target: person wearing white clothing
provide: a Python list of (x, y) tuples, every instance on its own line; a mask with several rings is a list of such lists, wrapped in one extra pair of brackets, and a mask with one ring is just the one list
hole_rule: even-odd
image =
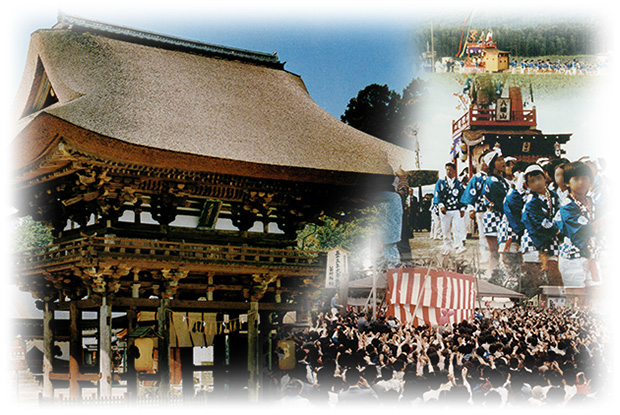
[(483, 219), (486, 209), (482, 195), (483, 188), (487, 177), (487, 167), (483, 160), (483, 158), (486, 152), (482, 152), (478, 158), (477, 173), (472, 176), (468, 182), (460, 201), (467, 207), (468, 213), (471, 219), (475, 218), (477, 226), (479, 239), (479, 249), (481, 262), (488, 262), (490, 257), (489, 247), (483, 232)]
[[(450, 162), (445, 164), (446, 174), (446, 178), (438, 180), (435, 187), (434, 198), (434, 203), (439, 207), (441, 222), (441, 226), (443, 237), (444, 254), (448, 254), (453, 246), (457, 254), (465, 251), (465, 237), (466, 237), (463, 218), (465, 211), (465, 206), (461, 203), (461, 199), (464, 189), (463, 185), (456, 177), (456, 167), (454, 163)], [(452, 239), (452, 244), (449, 240)]]

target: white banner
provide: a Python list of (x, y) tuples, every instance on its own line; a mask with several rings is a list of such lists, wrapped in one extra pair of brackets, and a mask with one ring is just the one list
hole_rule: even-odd
[(349, 253), (341, 248), (333, 248), (327, 252), (327, 264), (325, 288), (339, 288), (341, 283), (344, 281), (348, 281), (348, 255)]

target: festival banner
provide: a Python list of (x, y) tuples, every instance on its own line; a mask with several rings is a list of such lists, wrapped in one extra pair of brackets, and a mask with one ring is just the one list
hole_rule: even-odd
[(348, 252), (341, 248), (333, 248), (327, 252), (327, 258), (326, 277), (325, 288), (339, 288), (342, 283), (348, 282)]

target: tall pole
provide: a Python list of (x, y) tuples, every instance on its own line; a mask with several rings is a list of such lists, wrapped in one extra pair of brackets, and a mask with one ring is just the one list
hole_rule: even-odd
[(373, 320), (376, 320), (377, 315), (376, 304), (376, 282), (378, 271), (376, 264), (375, 265), (373, 274), (372, 295), (372, 304), (373, 316)]
[(431, 20), (431, 27), (430, 25), (431, 31), (431, 63), (432, 61), (431, 68), (431, 72), (435, 72), (434, 68), (435, 66), (435, 62), (434, 57), (435, 59), (434, 44), (433, 26), (433, 22)]

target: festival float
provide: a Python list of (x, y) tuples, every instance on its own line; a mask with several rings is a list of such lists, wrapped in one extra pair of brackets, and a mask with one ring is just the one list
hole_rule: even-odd
[(457, 79), (463, 87), (462, 91), (454, 94), (460, 100), (457, 109), (465, 110), (463, 115), (452, 122), (452, 137), (451, 156), (454, 160), (465, 163), (471, 176), (475, 171), (474, 166), (480, 154), (489, 148), (500, 148), (503, 154), (512, 156), (519, 160), (534, 162), (543, 157), (551, 160), (561, 157), (566, 152), (561, 147), (570, 140), (572, 133), (544, 133), (537, 128), (537, 110), (533, 104), (533, 92), (530, 84), (528, 101), (524, 102), (521, 86), (508, 86), (508, 96), (504, 96), (505, 81), (496, 75), (484, 74), (470, 76), (464, 79)]
[(466, 55), (461, 69), (461, 73), (496, 73), (509, 69), (510, 56), (510, 52), (499, 50), (497, 47), (497, 42), (493, 41), (493, 35), (491, 29), (485, 34), (483, 31), (478, 39), (478, 30), (472, 29), (469, 33), (468, 37), (464, 45), (461, 37), (459, 48), (460, 53), (457, 57), (462, 58)]

